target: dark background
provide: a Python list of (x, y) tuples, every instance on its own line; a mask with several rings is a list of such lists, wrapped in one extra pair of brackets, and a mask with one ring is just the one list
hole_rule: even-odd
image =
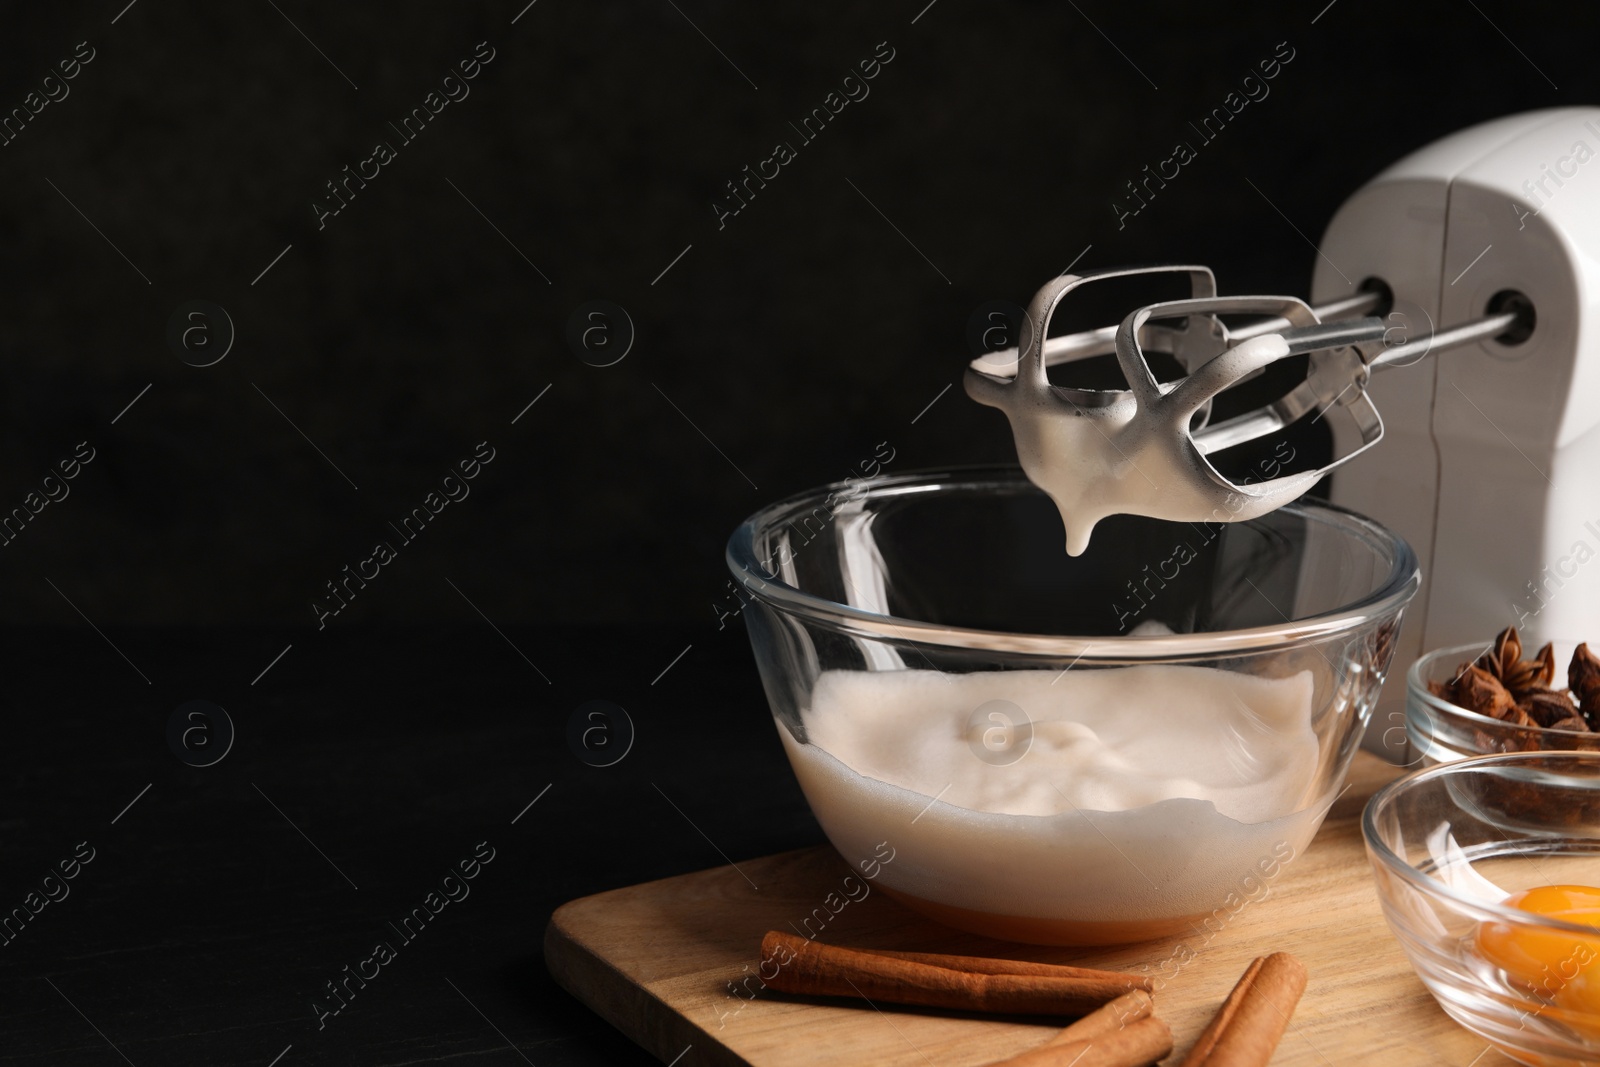
[[(778, 752), (738, 620), (719, 627), (725, 535), (757, 505), (855, 472), (887, 442), (893, 471), (1010, 458), (1003, 418), (960, 393), (969, 317), (989, 299), (1020, 302), (1065, 267), (1186, 259), (1213, 265), (1224, 292), (1305, 292), (1319, 231), (1344, 197), (1388, 162), (1452, 130), (1514, 110), (1596, 102), (1594, 16), (1496, 0), (1441, 5), (1055, 3), (732, 4), (701, 1), (359, 4), (111, 2), (8, 6), (0, 36), (0, 113), (8, 113), (85, 39), (96, 56), (0, 155), (0, 243), (5, 255), (0, 514), (18, 506), (82, 440), (97, 456), (0, 554), (8, 635), (2, 909), (85, 839), (100, 857), (0, 955), (0, 1063), (251, 1063), (320, 1063), (644, 1061), (545, 977), (537, 944), (550, 909), (569, 897), (820, 840)], [(319, 1033), (308, 1002), (441, 870), (486, 838), (502, 857), (363, 998)], [(483, 440), (497, 458), (324, 629), (311, 605)], [(564, 740), (569, 715), (589, 699), (617, 701), (639, 729), (627, 760), (603, 771), (583, 765)], [(172, 709), (193, 698), (226, 706), (239, 734), (224, 762), (185, 767), (164, 740)], [(587, 365), (564, 336), (575, 308), (594, 299), (622, 305), (638, 336), (615, 366)], [(174, 312), (194, 299), (224, 307), (237, 335), (224, 360), (199, 369), (167, 337)], [(411, 144), (389, 130), (483, 40), (496, 56)], [(885, 40), (895, 56), (811, 145), (789, 129)], [(1188, 130), (1286, 41), (1296, 55), (1212, 144)], [(1111, 203), (1182, 138), (1200, 154), (1122, 229)], [(783, 139), (799, 156), (720, 230), (712, 201)], [(320, 230), (311, 205), (381, 138), (399, 154)]]
[[(0, 156), (0, 237), (8, 256), (0, 511), (14, 508), (81, 439), (100, 453), (63, 502), (50, 505), (5, 552), (10, 577), (0, 619), (25, 624), (76, 620), (44, 575), (97, 623), (316, 622), (310, 603), (484, 439), (498, 459), (337, 621), (478, 619), (446, 577), (496, 621), (714, 622), (727, 531), (760, 504), (848, 474), (887, 440), (896, 470), (1009, 457), (1004, 418), (952, 391), (913, 426), (911, 421), (963, 368), (967, 318), (990, 298), (1020, 302), (1090, 246), (1081, 267), (1180, 259), (1213, 264), (1224, 292), (1305, 292), (1316, 238), (1341, 200), (1385, 164), (1440, 135), (1510, 111), (1593, 100), (1593, 35), (1562, 8), (1382, 5), (1353, 0), (1290, 5), (980, 4), (877, 5), (535, 4), (512, 26), (519, 4), (213, 5), (142, 0), (110, 26), (120, 4), (18, 10), (0, 41), (0, 108), (11, 108), (84, 39), (98, 55)], [(757, 163), (882, 40), (896, 55), (854, 102), (722, 231), (711, 206), (725, 182)], [(1111, 201), (1181, 138), (1283, 42), (1296, 57), (1150, 206), (1119, 229)], [(448, 73), (486, 39), (497, 58), (321, 231), (311, 204)], [(563, 338), (570, 313), (595, 298), (626, 307), (638, 336), (626, 359), (606, 369), (580, 363)], [(238, 337), (222, 363), (194, 369), (167, 345), (167, 320), (198, 298), (226, 308)]]

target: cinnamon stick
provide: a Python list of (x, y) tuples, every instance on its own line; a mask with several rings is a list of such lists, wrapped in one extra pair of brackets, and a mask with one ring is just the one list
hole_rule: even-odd
[(997, 1067), (1142, 1067), (1166, 1056), (1172, 1049), (1171, 1032), (1164, 1022), (1151, 1016), (1153, 1002), (1149, 992), (1134, 989), (1069, 1025), (1043, 1046), (991, 1065)]
[(1264, 965), (1265, 958), (1257, 958), (1252, 961), (1201, 1034), (1189, 1054), (1179, 1067), (1200, 1067), (1215, 1048), (1221, 1033), (1232, 1021), (1243, 999)]
[(1084, 1040), (1053, 1041), (1043, 1046), (997, 1063), (990, 1067), (1145, 1067), (1158, 1061), (1171, 1052), (1173, 1046), (1171, 1032), (1166, 1023), (1153, 1016), (1147, 1016), (1125, 1027)]
[(1119, 997), (1065, 1028), (1045, 1045), (991, 1065), (998, 1067), (1141, 1067), (1165, 1056), (1172, 1050), (1171, 1034), (1165, 1023), (1151, 1016), (1153, 1002), (1150, 993), (1136, 989)]
[[(847, 997), (958, 1010), (1014, 1014), (1083, 1015), (1148, 982), (1136, 976), (1109, 971), (1087, 976), (993, 973), (953, 969), (876, 953), (821, 944), (773, 930), (763, 937), (761, 979), (768, 988), (791, 994)], [(769, 978), (765, 969), (775, 964), (775, 973)]]
[(1180, 1067), (1265, 1067), (1281, 1039), (1305, 987), (1307, 978), (1304, 966), (1292, 955), (1280, 952), (1252, 961)]
[(1153, 1009), (1153, 997), (1142, 988), (1122, 995), (1093, 1012), (1073, 1022), (1057, 1034), (1047, 1045), (1055, 1045), (1092, 1040), (1118, 1031), (1151, 1016)]
[(1101, 978), (1112, 977), (1131, 980), (1137, 984), (1131, 988), (1149, 991), (1152, 987), (1149, 979), (1123, 973), (1073, 966), (997, 958), (867, 948), (856, 951), (977, 974), (999, 975), (1003, 974), (1071, 978)]

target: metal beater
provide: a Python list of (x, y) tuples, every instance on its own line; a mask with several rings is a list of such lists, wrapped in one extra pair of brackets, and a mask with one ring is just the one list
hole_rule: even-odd
[[(1038, 290), (1025, 313), (1020, 347), (991, 352), (973, 361), (964, 378), (971, 398), (1004, 411), (1013, 428), (1019, 460), (1028, 477), (1056, 501), (1066, 527), (1068, 553), (1079, 556), (1087, 547), (1095, 524), (1111, 514), (1135, 514), (1182, 522), (1248, 520), (1299, 498), (1328, 473), (1375, 445), (1383, 437), (1383, 423), (1365, 388), (1372, 370), (1411, 364), (1425, 355), (1532, 326), (1532, 304), (1509, 301), (1495, 312), (1444, 331), (1402, 340), (1398, 328), (1371, 312), (1390, 314), (1392, 299), (1380, 286), (1315, 308), (1292, 296), (1219, 296), (1209, 268), (1185, 265), (1113, 269), (1057, 277)], [(1146, 305), (1130, 312), (1118, 325), (1048, 338), (1049, 324), (1066, 297), (1083, 286), (1108, 279), (1161, 274), (1187, 275), (1190, 298)], [(1333, 426), (1334, 456), (1323, 466), (1280, 476), (1233, 481), (1207, 457), (1280, 431), (1308, 415)], [(1304, 380), (1267, 405), (1212, 424), (1214, 398), (1260, 375), (1270, 365), (1297, 356), (1309, 356)], [(1114, 352), (1128, 389), (1088, 389), (1050, 383), (1048, 368)], [(1151, 351), (1169, 354), (1188, 372), (1176, 381), (1159, 381), (1146, 356)], [(1253, 316), (1257, 321), (1232, 326), (1225, 317)]]

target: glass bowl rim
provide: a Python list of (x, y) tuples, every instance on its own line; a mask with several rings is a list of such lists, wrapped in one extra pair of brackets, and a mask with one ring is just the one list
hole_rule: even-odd
[(1375, 821), (1378, 808), (1400, 794), (1426, 781), (1496, 765), (1527, 763), (1542, 759), (1571, 760), (1600, 767), (1600, 752), (1588, 751), (1557, 750), (1553, 751), (1488, 754), (1441, 764), (1411, 772), (1380, 788), (1367, 802), (1361, 817), (1362, 835), (1370, 855), (1376, 856), (1388, 870), (1425, 894), (1444, 898), (1469, 913), (1477, 913), (1504, 922), (1563, 932), (1579, 933), (1600, 942), (1600, 927), (1571, 923), (1501, 904), (1487, 902), (1452, 889), (1441, 881), (1422, 872), (1397, 854), (1379, 834)]
[[(1418, 657), (1407, 670), (1406, 681), (1408, 694), (1416, 696), (1431, 712), (1455, 716), (1476, 727), (1494, 727), (1512, 737), (1550, 735), (1561, 737), (1593, 737), (1600, 742), (1600, 733), (1593, 731), (1570, 731), (1541, 726), (1524, 726), (1493, 718), (1434, 695), (1427, 687), (1422, 674), (1442, 658), (1466, 655), (1471, 662), (1493, 647), (1493, 641), (1486, 645), (1466, 644), (1436, 649)], [(1546, 751), (1581, 751), (1568, 749)], [(1498, 753), (1482, 753), (1490, 756)]]
[(1016, 465), (978, 465), (925, 469), (833, 482), (791, 495), (757, 510), (736, 527), (726, 544), (725, 561), (735, 579), (755, 600), (842, 632), (894, 642), (1072, 658), (1091, 663), (1180, 659), (1279, 650), (1346, 633), (1403, 608), (1420, 587), (1420, 569), (1415, 553), (1403, 537), (1359, 513), (1323, 500), (1303, 497), (1279, 509), (1379, 542), (1391, 549), (1395, 560), (1388, 576), (1372, 592), (1351, 603), (1295, 622), (1202, 634), (1080, 636), (1016, 633), (944, 625), (868, 611), (807, 593), (761, 573), (754, 546), (757, 531), (769, 528), (785, 515), (833, 497), (837, 491), (880, 497), (927, 492), (946, 484), (971, 490), (987, 486), (1042, 494)]

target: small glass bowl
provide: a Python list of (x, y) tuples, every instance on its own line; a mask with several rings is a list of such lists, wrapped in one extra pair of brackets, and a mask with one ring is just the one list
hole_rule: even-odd
[[(841, 855), (897, 899), (949, 925), (1011, 940), (1055, 944), (1127, 943), (1187, 931), (1254, 893), (1309, 842), (1341, 786), (1377, 698), (1404, 608), (1420, 583), (1416, 558), (1401, 538), (1352, 512), (1307, 499), (1248, 522), (1179, 524), (1123, 515), (1103, 521), (1084, 555), (1068, 557), (1057, 507), (1014, 467), (900, 475), (825, 486), (761, 509), (733, 532), (726, 554), (779, 736), (814, 814)], [(1088, 709), (1099, 716), (1101, 737), (1154, 718), (1132, 741), (1194, 734), (1206, 753), (1154, 785), (1185, 776), (1233, 783), (1266, 764), (1258, 737), (1286, 737), (1291, 728), (1259, 714), (1262, 692), (1296, 705), (1296, 780), (1283, 803), (1232, 812), (1179, 790), (1142, 803), (1056, 801), (1048, 789), (1092, 782), (1098, 762), (1026, 786), (1047, 798), (1053, 815), (962, 805), (942, 780), (921, 781), (937, 760), (977, 790), (1022, 781), (1047, 756), (1044, 731), (1080, 725), (1062, 718)], [(876, 748), (903, 773), (865, 772), (841, 754), (888, 721), (889, 737)], [(902, 739), (940, 729), (937, 751)], [(1201, 713), (1230, 712), (1216, 728)]]
[(1502, 904), (1510, 894), (1544, 885), (1600, 886), (1600, 752), (1550, 752), (1485, 756), (1441, 764), (1410, 774), (1379, 791), (1366, 807), (1361, 826), (1386, 920), (1424, 984), (1449, 1016), (1520, 1063), (1548, 1067), (1600, 1062), (1600, 928), (1563, 922)]
[[(1482, 715), (1434, 695), (1429, 688), (1428, 682), (1447, 682), (1456, 676), (1462, 665), (1478, 658), (1489, 646), (1479, 644), (1440, 649), (1417, 659), (1407, 673), (1405, 729), (1412, 765), (1425, 767), (1480, 755), (1540, 751), (1600, 751), (1600, 734), (1515, 725)], [(1565, 648), (1557, 641), (1557, 662), (1562, 664), (1574, 643), (1569, 643)]]

